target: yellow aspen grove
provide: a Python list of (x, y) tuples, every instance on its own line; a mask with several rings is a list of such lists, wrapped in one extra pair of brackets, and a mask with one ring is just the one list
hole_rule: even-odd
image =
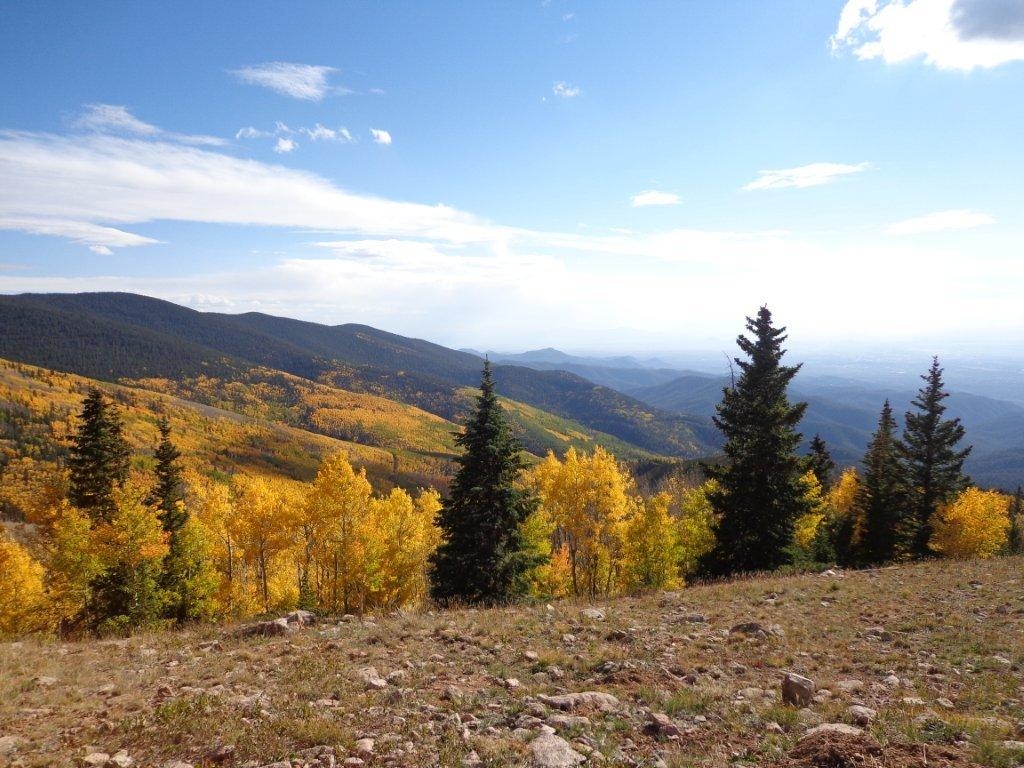
[(104, 567), (97, 551), (92, 545), (90, 516), (62, 500), (53, 513), (49, 534), (38, 539), (41, 558), (46, 570), (45, 581), (54, 623), (63, 626), (82, 614), (90, 595), (90, 584), (101, 572)]
[(216, 613), (237, 617), (249, 614), (247, 607), (245, 569), (241, 546), (236, 537), (238, 527), (233, 523), (234, 515), (231, 500), (231, 490), (228, 485), (194, 473), (189, 473), (185, 475), (186, 495), (186, 506), (190, 512), (190, 520), (194, 519), (203, 526), (208, 544), (210, 557), (218, 576), (215, 595)]
[(794, 543), (805, 556), (810, 556), (818, 528), (825, 516), (825, 508), (821, 484), (813, 471), (808, 471), (801, 478), (805, 488), (804, 498), (810, 511), (801, 516), (795, 521), (794, 530)]
[(542, 564), (534, 567), (530, 573), (530, 595), (535, 598), (548, 599), (567, 595), (570, 584), (568, 549), (564, 544), (555, 551), (552, 540), (556, 530), (556, 526), (548, 510), (544, 506), (539, 506), (524, 522), (521, 527), (524, 539), (529, 549), (542, 557)]
[(565, 544), (569, 558), (571, 591), (573, 595), (590, 597), (612, 594), (618, 587), (625, 523), (630, 507), (629, 491), (633, 480), (611, 455), (599, 446), (592, 455), (578, 454), (574, 448), (569, 448), (561, 462), (552, 453), (535, 469), (534, 478), (542, 504), (555, 524), (554, 546), (556, 550)]
[(678, 478), (673, 478), (665, 485), (665, 491), (669, 496), (669, 510), (676, 521), (678, 546), (677, 551), (680, 574), (684, 577), (695, 572), (701, 559), (715, 547), (714, 526), (714, 513), (708, 495), (718, 487), (717, 481), (709, 480), (696, 488), (688, 487)]
[(51, 618), (47, 610), (47, 602), (44, 585), (44, 568), (29, 553), (25, 547), (8, 536), (0, 526), (0, 637), (11, 636), (44, 630), (50, 627)]
[(1010, 526), (1009, 511), (1012, 497), (993, 491), (984, 491), (976, 487), (969, 487), (948, 504), (937, 510), (932, 523), (933, 533), (929, 543), (931, 549), (947, 557), (960, 558), (978, 557), (987, 558), (999, 553), (1006, 547)]
[(273, 608), (285, 608), (295, 604), (298, 596), (294, 583), (292, 561), (288, 556), (296, 543), (295, 524), (299, 505), (294, 491), (286, 482), (259, 476), (236, 475), (232, 483), (234, 513), (231, 520), (232, 536), (241, 545), (244, 563), (255, 573), (258, 600), (262, 611), (268, 612)]
[(634, 509), (625, 527), (624, 558), (624, 586), (628, 591), (635, 592), (681, 587), (682, 581), (679, 574), (678, 528), (670, 513), (671, 496), (667, 493), (660, 493), (648, 499), (637, 498), (633, 500)]
[(371, 514), (372, 489), (364, 470), (355, 471), (344, 454), (338, 453), (324, 459), (306, 499), (304, 530), (313, 540), (307, 541), (315, 574), (312, 580), (318, 604), (330, 612), (348, 612), (364, 609), (369, 587), (366, 576), (368, 532)]
[(365, 578), (369, 586), (367, 598), (367, 607), (396, 608), (420, 602), (426, 594), (428, 558), (440, 541), (440, 532), (434, 522), (441, 505), (439, 495), (433, 491), (422, 491), (415, 502), (403, 489), (393, 489), (388, 496), (372, 499), (370, 524), (365, 527), (367, 556)]
[(24, 517), (25, 521), (37, 526), (39, 533), (45, 535), (50, 529), (56, 513), (68, 492), (68, 472), (54, 463), (37, 461), (26, 456), (10, 462), (0, 474), (0, 503)]

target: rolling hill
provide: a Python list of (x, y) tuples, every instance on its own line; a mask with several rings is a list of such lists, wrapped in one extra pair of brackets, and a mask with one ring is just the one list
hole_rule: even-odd
[[(104, 380), (127, 381), (158, 378), (180, 380), (207, 375), (226, 380), (242, 378), (252, 367), (264, 367), (353, 392), (378, 395), (417, 407), (451, 421), (460, 418), (465, 407), (457, 392), (478, 383), (482, 359), (472, 354), (354, 324), (327, 326), (257, 313), (234, 315), (200, 312), (149, 297), (120, 293), (30, 294), (0, 297), (0, 357)], [(494, 367), (501, 395), (619, 439), (642, 452), (680, 457), (698, 456), (707, 450), (705, 421), (662, 411), (625, 394), (564, 371), (540, 371), (510, 364)]]

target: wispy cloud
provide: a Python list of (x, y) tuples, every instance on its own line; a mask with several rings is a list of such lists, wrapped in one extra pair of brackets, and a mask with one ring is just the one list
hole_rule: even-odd
[(986, 213), (968, 209), (954, 209), (935, 212), (891, 224), (886, 229), (887, 234), (899, 236), (971, 229), (996, 223), (994, 217)]
[(319, 101), (332, 92), (346, 92), (345, 89), (333, 88), (329, 82), (330, 75), (338, 70), (333, 67), (281, 62), (270, 62), (246, 67), (230, 71), (237, 77), (247, 83), (265, 87), (283, 95), (302, 100)]
[(667, 192), (652, 190), (647, 190), (634, 195), (631, 200), (632, 207), (665, 206), (680, 204), (681, 200), (678, 194)]
[(836, 30), (830, 41), (833, 52), (851, 50), (857, 58), (864, 60), (878, 59), (890, 64), (920, 59), (940, 69), (969, 71), (978, 68), (993, 68), (1010, 62), (1024, 60), (1024, 4), (1018, 0), (847, 0), (840, 14)]
[(758, 178), (743, 186), (743, 190), (755, 190), (789, 188), (804, 188), (824, 185), (844, 176), (864, 171), (871, 167), (870, 163), (864, 162), (857, 164), (825, 163), (814, 163), (793, 168), (776, 170), (759, 170)]
[(556, 81), (552, 87), (553, 94), (561, 98), (575, 98), (581, 94), (581, 90), (580, 88), (565, 81)]
[(123, 105), (97, 104), (89, 104), (82, 115), (72, 122), (72, 126), (77, 129), (99, 133), (163, 138), (190, 144), (215, 146), (225, 144), (224, 140), (216, 137), (201, 135), (182, 134), (165, 131), (136, 117)]
[(371, 136), (374, 143), (382, 145), (392, 145), (392, 137), (389, 131), (375, 128), (371, 128), (370, 131)]

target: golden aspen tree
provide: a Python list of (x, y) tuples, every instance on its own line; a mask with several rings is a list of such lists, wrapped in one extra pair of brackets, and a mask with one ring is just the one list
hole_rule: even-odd
[(25, 547), (8, 536), (0, 526), (0, 637), (13, 636), (44, 630), (50, 626), (51, 618), (47, 610), (43, 566), (33, 558)]
[(530, 571), (530, 596), (536, 598), (552, 598), (564, 596), (568, 592), (569, 578), (568, 549), (564, 544), (554, 551), (552, 540), (557, 527), (547, 508), (539, 506), (524, 522), (521, 527), (523, 538), (529, 550), (541, 556), (544, 560)]
[(426, 596), (429, 585), (428, 576), (429, 558), (440, 543), (441, 533), (436, 523), (441, 506), (440, 494), (433, 490), (422, 490), (414, 500), (402, 489), (395, 489), (385, 498), (376, 500), (375, 528), (379, 531), (382, 544), (377, 577), (381, 596), (374, 600), (374, 604), (383, 607), (399, 607), (419, 603)]
[(804, 488), (804, 504), (808, 511), (796, 519), (794, 523), (794, 544), (804, 557), (811, 557), (813, 545), (818, 532), (818, 528), (825, 516), (824, 502), (821, 483), (813, 471), (809, 470), (801, 477)]
[(307, 519), (315, 521), (308, 529), (317, 539), (312, 546), (319, 575), (317, 592), (319, 604), (331, 612), (362, 610), (366, 600), (366, 559), (367, 527), (370, 523), (372, 489), (364, 470), (355, 471), (344, 454), (339, 453), (324, 458), (306, 500), (305, 513)]
[(679, 555), (678, 528), (670, 513), (671, 496), (664, 492), (647, 499), (637, 498), (632, 500), (633, 511), (625, 525), (624, 542), (624, 584), (626, 589), (633, 592), (676, 588), (682, 584), (679, 572)]
[(954, 498), (952, 502), (939, 508), (933, 518), (931, 527), (933, 532), (929, 544), (932, 550), (945, 556), (954, 558), (991, 557), (1004, 549), (1007, 543), (1010, 526), (1009, 511), (1012, 497), (995, 491), (984, 491), (976, 487), (969, 487)]
[(717, 489), (717, 481), (709, 480), (697, 487), (688, 487), (678, 478), (673, 478), (665, 485), (665, 491), (669, 496), (670, 511), (676, 521), (678, 546), (677, 551), (680, 574), (684, 577), (696, 572), (700, 561), (706, 554), (712, 551), (715, 545), (714, 526), (715, 518), (709, 495)]
[(571, 589), (573, 594), (591, 597), (612, 594), (616, 588), (620, 569), (625, 521), (629, 511), (632, 480), (629, 475), (607, 451), (598, 446), (592, 455), (578, 454), (574, 448), (569, 448), (561, 462), (552, 453), (535, 469), (534, 478), (542, 504), (547, 510), (556, 526), (554, 544), (556, 550), (565, 544), (569, 555)]
[(192, 517), (203, 527), (208, 545), (208, 552), (218, 575), (218, 585), (215, 593), (216, 613), (239, 617), (247, 613), (243, 551), (236, 537), (237, 527), (233, 524), (234, 514), (231, 499), (231, 490), (228, 485), (195, 473), (185, 473), (186, 501)]
[(236, 475), (232, 482), (233, 499), (232, 534), (242, 547), (244, 563), (255, 572), (261, 611), (268, 612), (273, 608), (287, 608), (297, 600), (297, 591), (294, 587), (288, 554), (295, 544), (295, 520), (298, 506), (289, 487), (282, 481), (260, 476)]
[(69, 484), (68, 472), (55, 463), (38, 461), (28, 457), (22, 457), (9, 462), (0, 474), (0, 502), (28, 522), (38, 527), (42, 535), (47, 533), (61, 504), (67, 495)]
[(91, 583), (103, 571), (103, 563), (92, 543), (92, 519), (85, 513), (72, 506), (65, 500), (60, 503), (52, 514), (48, 533), (37, 540), (43, 563), (45, 567), (45, 583), (54, 622), (62, 629), (67, 628), (82, 615), (91, 595)]

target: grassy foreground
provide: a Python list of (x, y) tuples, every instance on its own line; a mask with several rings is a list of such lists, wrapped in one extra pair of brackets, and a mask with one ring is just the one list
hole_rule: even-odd
[[(1021, 557), (959, 563), (946, 561), (872, 571), (754, 579), (596, 605), (603, 619), (585, 606), (562, 601), (549, 606), (330, 620), (279, 637), (238, 639), (226, 627), (72, 643), (33, 640), (0, 645), (0, 765), (46, 766), (79, 765), (89, 753), (102, 752), (142, 767), (174, 764), (256, 766), (292, 758), (299, 765), (351, 764), (407, 766), (557, 765), (531, 742), (551, 728), (573, 748), (561, 764), (630, 765), (930, 766), (959, 765), (1017, 766), (1024, 758), (1024, 595)], [(817, 685), (816, 697), (804, 710), (782, 703), (779, 685), (786, 670), (811, 678)], [(834, 734), (800, 740), (816, 724), (855, 721), (848, 708), (856, 703), (877, 713), (861, 735)], [(613, 694), (563, 710), (564, 700), (541, 697), (589, 691)], [(668, 716), (652, 725), (651, 712)]]

